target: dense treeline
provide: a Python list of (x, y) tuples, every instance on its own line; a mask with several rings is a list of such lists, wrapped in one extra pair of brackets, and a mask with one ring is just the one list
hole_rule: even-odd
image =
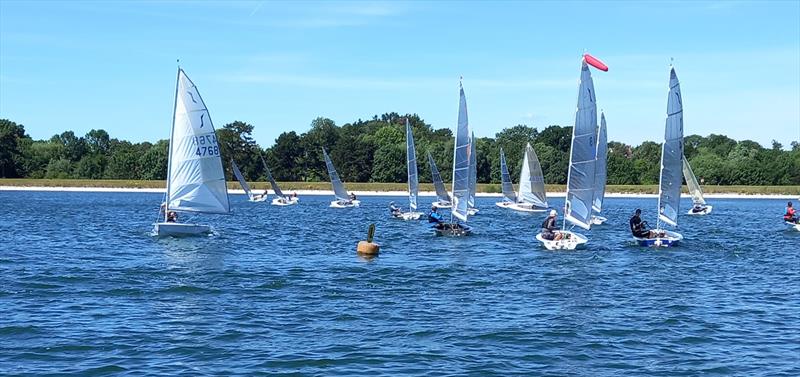
[[(278, 181), (323, 181), (328, 179), (321, 151), (323, 146), (328, 150), (342, 178), (350, 182), (402, 182), (406, 180), (405, 151), (405, 118), (411, 122), (416, 143), (421, 182), (430, 182), (430, 173), (425, 154), (431, 152), (445, 180), (449, 180), (451, 173), (453, 138), (450, 128), (434, 129), (417, 115), (387, 114), (338, 126), (331, 119), (319, 118), (312, 121), (310, 130), (300, 135), (293, 131), (281, 133), (271, 148), (262, 149), (252, 138), (253, 126), (237, 120), (218, 129), (217, 134), (229, 178), (229, 159), (234, 158), (248, 180), (265, 181), (265, 171), (258, 155), (263, 155)], [(33, 140), (26, 134), (23, 126), (6, 119), (0, 119), (0, 177), (118, 179), (166, 179), (168, 141), (133, 143), (112, 138), (105, 130), (93, 130), (81, 137), (68, 130), (47, 140)], [(793, 140), (789, 151), (776, 141), (768, 149), (751, 140), (736, 141), (725, 136), (712, 134), (707, 137), (693, 135), (685, 137), (685, 152), (698, 178), (707, 184), (726, 185), (800, 185), (800, 143)], [(499, 148), (504, 148), (513, 178), (518, 175), (524, 146), (528, 141), (532, 144), (541, 162), (547, 183), (565, 183), (569, 158), (571, 127), (549, 126), (541, 130), (523, 125), (517, 125), (497, 133), (494, 138), (477, 139), (478, 163), (478, 181), (484, 183), (499, 183)], [(608, 184), (657, 184), (660, 165), (660, 143), (646, 141), (636, 147), (613, 141), (609, 143), (608, 168)]]

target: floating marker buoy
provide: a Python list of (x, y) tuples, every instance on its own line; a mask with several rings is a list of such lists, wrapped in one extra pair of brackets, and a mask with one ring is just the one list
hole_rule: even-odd
[(375, 223), (369, 225), (367, 239), (366, 241), (360, 241), (357, 245), (357, 253), (363, 255), (376, 255), (379, 251), (380, 245), (372, 242), (374, 235), (375, 227)]

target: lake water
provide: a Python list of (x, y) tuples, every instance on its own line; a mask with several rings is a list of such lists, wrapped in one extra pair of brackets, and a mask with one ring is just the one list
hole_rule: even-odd
[[(149, 235), (162, 194), (112, 193), (0, 192), (0, 375), (241, 375), (268, 374), (333, 375), (556, 375), (563, 376), (800, 375), (800, 232), (786, 230), (780, 218), (785, 200), (712, 200), (714, 214), (704, 217), (681, 216), (679, 230), (687, 238), (681, 247), (667, 250), (644, 249), (632, 245), (626, 226), (630, 212), (640, 206), (652, 224), (656, 199), (607, 199), (608, 223), (587, 233), (590, 240), (587, 250), (554, 252), (543, 250), (533, 238), (545, 215), (516, 213), (493, 206), (496, 198), (478, 198), (479, 214), (473, 218), (475, 236), (459, 239), (435, 237), (424, 222), (406, 222), (388, 219), (387, 197), (362, 197), (361, 209), (328, 209), (329, 196), (306, 196), (298, 206), (281, 208), (232, 195), (234, 216), (201, 216), (201, 222), (213, 224), (220, 234), (203, 238), (157, 239)], [(371, 221), (377, 224), (376, 241), (382, 245), (380, 256), (368, 261), (355, 256), (355, 247)], [(551, 205), (563, 206), (563, 199), (553, 199)], [(392, 198), (406, 208), (405, 198)]]

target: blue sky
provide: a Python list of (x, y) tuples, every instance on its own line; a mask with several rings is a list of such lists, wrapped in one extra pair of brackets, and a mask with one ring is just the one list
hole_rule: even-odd
[(81, 135), (93, 128), (105, 129), (114, 137), (136, 141), (168, 139), (172, 113), (177, 57), (201, 92), (217, 127), (238, 119), (255, 125), (254, 138), (265, 148), (283, 131), (306, 132), (313, 117), (326, 116), (341, 124), (389, 111), (417, 113), (436, 128), (451, 127), (457, 121), (458, 77), (463, 76), (471, 124), (477, 136), (492, 136), (505, 127), (521, 124), (542, 128), (551, 124), (570, 125), (574, 120), (581, 53), (588, 51), (611, 67), (608, 73), (593, 71), (599, 108), (606, 110), (609, 139), (634, 144), (663, 138), (669, 63), (672, 56), (682, 86), (686, 134), (719, 133), (768, 145), (774, 138), (786, 145), (800, 138), (800, 1), (758, 2), (416, 2), (198, 2), (178, 1), (129, 2), (1, 1), (0, 6), (0, 116), (24, 124), (28, 133), (39, 140), (70, 129)]

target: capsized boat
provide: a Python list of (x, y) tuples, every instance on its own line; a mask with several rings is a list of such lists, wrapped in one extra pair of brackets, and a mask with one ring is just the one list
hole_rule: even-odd
[(201, 97), (198, 90), (182, 69), (178, 68), (172, 128), (170, 138), (168, 162), (166, 199), (163, 205), (164, 221), (154, 224), (153, 234), (157, 236), (182, 236), (207, 234), (212, 232), (212, 227), (208, 225), (183, 223), (176, 222), (177, 213), (197, 213), (230, 214), (230, 205), (219, 147), (215, 132), (208, 110)]
[(231, 161), (231, 166), (234, 174), (243, 189), (251, 202), (263, 202), (268, 198), (266, 189), (263, 194), (259, 195), (254, 194), (250, 188), (248, 184), (244, 178), (238, 166), (232, 158)]
[(711, 205), (707, 205), (704, 199), (702, 190), (694, 174), (688, 161), (685, 156), (682, 156), (683, 165), (682, 166), (683, 175), (686, 182), (690, 194), (692, 198), (693, 206), (687, 212), (688, 215), (703, 215), (710, 214), (713, 208)]
[(453, 169), (451, 218), (449, 223), (438, 223), (433, 226), (435, 234), (445, 236), (465, 236), (471, 234), (471, 228), (466, 224), (468, 217), (468, 201), (471, 190), (470, 161), (473, 157), (473, 151), (467, 114), (466, 100), (463, 88), (460, 83), (460, 95), (458, 119), (455, 135)]
[(592, 207), (593, 212), (592, 219), (593, 225), (599, 225), (604, 223), (608, 219), (600, 215), (602, 208), (607, 180), (607, 150), (608, 152), (607, 140), (606, 121), (603, 113), (601, 110), (601, 121), (597, 133), (596, 161), (595, 174), (595, 189)]
[(504, 200), (495, 204), (498, 206), (522, 212), (544, 212), (548, 207), (544, 181), (543, 172), (537, 156), (529, 142), (526, 146), (519, 180), (520, 184), (518, 195), (514, 192), (504, 153), (501, 147), (501, 178)]
[(406, 118), (407, 160), (407, 176), (409, 195), (409, 205), (410, 211), (405, 213), (401, 212), (395, 217), (405, 220), (418, 220), (422, 217), (423, 213), (417, 211), (418, 188), (419, 184), (418, 179), (418, 173), (415, 146), (412, 131), (409, 120)]
[[(261, 158), (263, 166), (264, 166), (268, 181), (269, 181), (274, 193), (276, 197), (272, 200), (271, 204), (278, 206), (288, 206), (297, 204), (299, 200), (296, 195), (290, 196), (284, 194), (280, 188), (272, 175), (270, 170), (262, 154)], [(266, 190), (265, 195), (266, 197)]]
[(476, 144), (473, 132), (470, 137), (471, 152), (471, 156), (469, 169), (470, 179), (470, 190), (468, 200), (468, 215), (472, 216), (476, 215), (480, 209), (476, 208), (476, 204), (477, 176), (477, 163)]
[(430, 169), (432, 174), (432, 180), (435, 190), (437, 197), (437, 201), (431, 205), (441, 208), (451, 208), (452, 200), (450, 196), (445, 188), (443, 181), (434, 161), (433, 157), (431, 155), (428, 151), (427, 156), (428, 160)]
[(590, 71), (585, 56), (582, 64), (576, 116), (571, 140), (570, 161), (567, 182), (563, 226), (559, 232), (563, 238), (556, 240), (545, 239), (540, 232), (536, 237), (547, 250), (574, 249), (584, 247), (588, 240), (584, 235), (566, 229), (566, 222), (587, 230), (591, 228), (592, 206), (594, 195), (596, 152), (597, 115), (595, 92)]
[(357, 207), (360, 205), (360, 201), (352, 198), (347, 192), (332, 162), (325, 149), (323, 147), (323, 153), (327, 169), (329, 174), (336, 199), (330, 203), (330, 207), (337, 208), (344, 208)]
[(680, 200), (682, 176), (683, 140), (683, 124), (682, 99), (679, 82), (673, 66), (671, 67), (668, 99), (667, 106), (667, 115), (665, 126), (664, 142), (662, 146), (657, 225), (656, 229), (652, 230), (658, 236), (651, 238), (633, 237), (642, 246), (668, 247), (677, 245), (683, 239), (682, 235), (674, 231), (666, 230), (661, 227), (662, 222), (673, 226), (677, 226), (678, 215)]

